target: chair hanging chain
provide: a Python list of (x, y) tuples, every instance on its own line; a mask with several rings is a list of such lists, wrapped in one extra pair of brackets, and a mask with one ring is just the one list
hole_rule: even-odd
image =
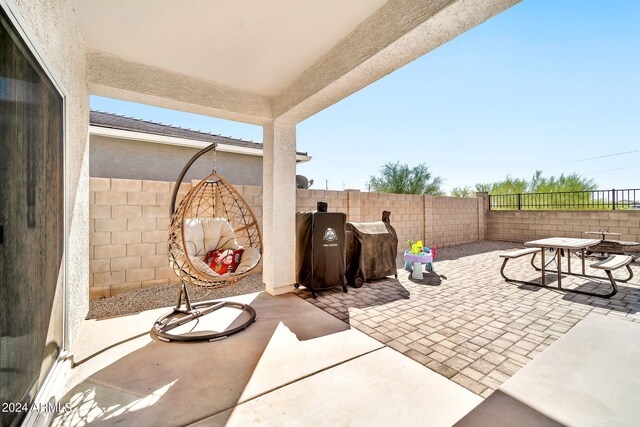
[(212, 172), (214, 173), (218, 173), (216, 172), (217, 162), (217, 147), (214, 147), (213, 152), (213, 167)]

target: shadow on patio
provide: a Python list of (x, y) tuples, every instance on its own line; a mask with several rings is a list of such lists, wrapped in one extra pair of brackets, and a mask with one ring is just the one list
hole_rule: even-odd
[[(245, 425), (252, 422), (268, 425), (278, 425), (287, 420), (329, 425), (348, 420), (365, 425), (381, 419), (395, 420), (402, 419), (407, 423), (429, 416), (435, 425), (450, 425), (470, 411), (480, 400), (471, 393), (426, 369), (293, 295), (271, 296), (263, 292), (234, 297), (235, 301), (251, 304), (257, 310), (257, 321), (246, 330), (221, 341), (193, 343), (166, 343), (158, 340), (149, 333), (152, 324), (167, 308), (158, 309), (107, 319), (86, 321), (74, 349), (76, 362), (62, 403), (71, 403), (71, 411), (57, 415), (53, 425), (80, 426), (89, 424), (162, 425), (186, 425), (200, 422), (205, 425)], [(437, 389), (440, 396), (420, 404)], [(207, 315), (201, 322), (210, 322)], [(212, 328), (209, 324), (198, 328)], [(360, 398), (367, 392), (367, 399)]]
[(318, 298), (314, 299), (309, 291), (303, 288), (293, 290), (295, 294), (330, 314), (351, 325), (351, 315), (361, 310), (366, 309), (375, 310), (376, 307), (383, 306), (388, 309), (392, 307), (401, 306), (411, 299), (411, 294), (402, 284), (399, 279), (384, 278), (370, 281), (365, 283), (362, 288), (358, 288), (348, 287), (348, 292), (344, 293), (338, 288), (318, 293)]
[(56, 425), (80, 425), (97, 422), (111, 424), (125, 423), (136, 425), (184, 425), (221, 412), (297, 379), (379, 348), (379, 344), (320, 311), (310, 310), (307, 304), (294, 297), (274, 297), (261, 293), (239, 297), (258, 309), (258, 320), (245, 331), (215, 343), (166, 343), (158, 340), (149, 333), (152, 323), (166, 308), (143, 312), (133, 315), (86, 322), (80, 340), (76, 345), (76, 361), (73, 381), (78, 382), (62, 401), (71, 403), (74, 410), (58, 417)]

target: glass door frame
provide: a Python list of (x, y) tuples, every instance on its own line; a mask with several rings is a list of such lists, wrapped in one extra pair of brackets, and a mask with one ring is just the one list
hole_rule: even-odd
[[(63, 142), (62, 152), (63, 160), (63, 259), (61, 265), (62, 273), (62, 346), (59, 356), (49, 370), (40, 388), (36, 393), (34, 400), (34, 404), (44, 404), (59, 391), (63, 384), (62, 380), (70, 366), (70, 354), (68, 350), (68, 285), (67, 280), (68, 274), (69, 207), (69, 190), (68, 161), (67, 150), (69, 121), (68, 114), (68, 92), (49, 66), (44, 47), (39, 44), (27, 21), (23, 17), (19, 9), (13, 0), (0, 0), (0, 6), (28, 49), (42, 68), (54, 87), (62, 98)], [(43, 417), (49, 418), (53, 416), (53, 412), (43, 412), (29, 411), (23, 421), (23, 425), (33, 425), (37, 422), (43, 421)]]

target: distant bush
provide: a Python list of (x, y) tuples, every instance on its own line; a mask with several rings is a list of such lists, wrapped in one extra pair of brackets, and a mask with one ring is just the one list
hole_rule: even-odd
[(611, 207), (609, 200), (605, 198), (606, 194), (599, 195), (592, 193), (599, 187), (592, 179), (583, 177), (576, 173), (565, 175), (544, 177), (538, 169), (530, 180), (508, 176), (503, 180), (491, 183), (477, 183), (474, 192), (471, 187), (455, 187), (450, 194), (455, 197), (471, 197), (476, 192), (487, 192), (493, 196), (492, 209), (514, 209), (520, 207), (524, 209), (607, 209)]
[(573, 192), (580, 191), (592, 191), (597, 190), (598, 186), (593, 179), (583, 177), (576, 173), (573, 173), (568, 175), (562, 174), (558, 177), (553, 176), (547, 177), (542, 176), (543, 171), (537, 170), (531, 180), (512, 178), (508, 175), (504, 180), (492, 183), (481, 183), (474, 185), (477, 191), (487, 192), (493, 195), (504, 194), (534, 193)]
[(423, 194), (442, 195), (445, 193), (441, 189), (442, 179), (432, 174), (426, 164), (422, 163), (411, 169), (407, 164), (394, 163), (386, 163), (380, 170), (380, 176), (371, 176), (369, 181), (370, 191), (385, 193), (406, 194)]

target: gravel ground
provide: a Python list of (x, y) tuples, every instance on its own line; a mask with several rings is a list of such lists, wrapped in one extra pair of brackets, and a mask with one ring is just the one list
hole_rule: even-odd
[[(141, 311), (175, 305), (178, 296), (179, 284), (173, 284), (134, 290), (108, 298), (104, 298), (90, 301), (90, 306), (87, 319), (95, 319), (136, 313)], [(209, 290), (203, 288), (189, 287), (189, 293), (192, 302), (216, 299), (262, 291), (265, 287), (262, 281), (262, 275), (259, 273), (250, 275), (234, 285), (223, 289)]]

